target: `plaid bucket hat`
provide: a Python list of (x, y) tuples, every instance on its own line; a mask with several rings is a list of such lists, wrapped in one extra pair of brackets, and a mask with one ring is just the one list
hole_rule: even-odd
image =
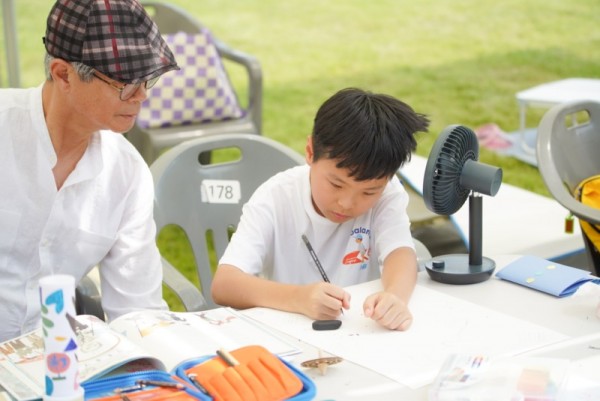
[(170, 70), (179, 69), (172, 53), (163, 39), (156, 25), (146, 12), (138, 0), (57, 0), (48, 16), (46, 34), (43, 40), (48, 55), (71, 62), (80, 62), (93, 68), (117, 81), (128, 84), (140, 83), (159, 76)]

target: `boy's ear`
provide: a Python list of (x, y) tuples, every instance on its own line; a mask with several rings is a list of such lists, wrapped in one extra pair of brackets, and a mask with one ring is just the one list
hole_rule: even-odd
[(308, 136), (307, 143), (305, 149), (305, 158), (308, 165), (312, 164), (314, 152), (313, 153), (312, 135)]

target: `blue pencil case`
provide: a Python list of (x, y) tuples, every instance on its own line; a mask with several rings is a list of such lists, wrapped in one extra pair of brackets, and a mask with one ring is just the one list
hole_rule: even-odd
[(202, 400), (212, 400), (216, 398), (225, 401), (266, 400), (286, 400), (297, 401), (312, 400), (316, 394), (316, 385), (306, 375), (289, 363), (271, 353), (262, 346), (252, 345), (233, 350), (225, 356), (223, 354), (206, 356), (189, 360), (178, 365), (172, 373), (200, 391)]
[(190, 384), (167, 372), (155, 370), (150, 370), (131, 373), (125, 373), (84, 382), (81, 386), (84, 388), (86, 401), (119, 401), (123, 400), (132, 401), (157, 400), (182, 401), (189, 401), (206, 399), (195, 387)]
[(553, 262), (531, 255), (527, 255), (521, 257), (497, 272), (496, 276), (502, 279), (509, 281), (540, 291), (559, 297), (563, 297), (571, 295), (576, 292), (579, 287), (589, 281), (596, 282), (597, 278), (588, 271)]

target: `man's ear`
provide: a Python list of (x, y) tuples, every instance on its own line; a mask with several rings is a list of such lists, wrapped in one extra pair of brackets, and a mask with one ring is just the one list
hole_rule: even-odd
[(56, 84), (61, 85), (69, 85), (70, 73), (71, 67), (69, 63), (61, 59), (53, 59), (50, 63), (49, 70), (53, 80)]
[(312, 139), (313, 139), (312, 135), (308, 137), (307, 142), (305, 149), (305, 158), (308, 165), (312, 164), (314, 154), (313, 150), (313, 146)]

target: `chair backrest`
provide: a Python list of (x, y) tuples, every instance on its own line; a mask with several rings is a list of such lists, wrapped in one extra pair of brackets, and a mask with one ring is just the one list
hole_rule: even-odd
[(143, 1), (142, 3), (145, 9), (159, 28), (162, 35), (176, 33), (181, 31), (190, 33), (199, 32), (204, 28), (202, 24), (188, 13), (174, 5), (158, 1)]
[[(155, 218), (158, 232), (168, 225), (180, 226), (186, 234), (194, 255), (202, 292), (209, 306), (215, 306), (210, 295), (210, 288), (215, 267), (210, 260), (210, 253), (214, 250), (217, 261), (224, 252), (232, 232), (235, 228), (241, 215), (242, 207), (259, 185), (278, 172), (304, 163), (304, 159), (300, 154), (278, 142), (262, 136), (250, 134), (219, 134), (206, 136), (186, 141), (168, 150), (159, 157), (151, 166), (155, 187)], [(225, 149), (234, 149), (233, 153), (238, 157), (234, 161), (219, 162), (218, 152)], [(203, 164), (206, 158), (201, 156), (207, 152), (212, 152), (214, 163)]]
[[(135, 125), (125, 136), (138, 150), (150, 165), (161, 152), (183, 141), (206, 135), (226, 133), (247, 133), (260, 134), (262, 122), (262, 71), (258, 58), (230, 47), (213, 36), (209, 29), (184, 9), (168, 3), (144, 0), (143, 5), (155, 22), (172, 51), (181, 69), (164, 75), (148, 93), (148, 98), (143, 103)], [(233, 84), (229, 77), (228, 72), (229, 67), (245, 71)], [(245, 99), (239, 99), (238, 94), (245, 94)]]
[(180, 69), (169, 73), (162, 77), (153, 88), (148, 91), (148, 97), (142, 104), (137, 123), (143, 129), (168, 127), (207, 123), (244, 117), (245, 112), (241, 107), (223, 64), (212, 33), (198, 21), (194, 19), (184, 10), (170, 4), (155, 2), (145, 2), (144, 6), (159, 28), (163, 37), (172, 51)]
[(553, 197), (564, 207), (580, 219), (590, 270), (600, 273), (600, 253), (598, 247), (586, 233), (583, 229), (584, 222), (596, 225), (600, 224), (600, 209), (594, 208), (579, 201), (574, 191), (583, 180), (600, 174), (600, 103), (592, 101), (576, 101), (555, 106), (545, 113), (538, 128), (537, 141), (537, 149), (538, 168), (547, 187)]
[[(208, 39), (216, 48), (220, 57), (233, 63), (242, 66), (246, 71), (248, 80), (247, 95), (247, 103), (244, 110), (244, 117), (251, 121), (255, 132), (259, 134), (262, 132), (262, 70), (259, 61), (253, 56), (237, 49), (231, 47), (209, 33)], [(175, 5), (158, 1), (143, 1), (143, 5), (157, 25), (162, 35), (171, 36), (182, 32), (193, 35), (198, 34), (202, 36), (207, 36), (208, 28), (195, 18), (187, 11)]]
[(576, 199), (573, 194), (575, 189), (580, 182), (589, 177), (600, 174), (600, 103), (591, 101), (576, 101), (555, 106), (545, 113), (538, 128), (537, 141), (537, 151), (538, 167), (543, 179), (551, 194), (557, 201), (579, 218), (600, 225), (600, 210), (584, 205)]

